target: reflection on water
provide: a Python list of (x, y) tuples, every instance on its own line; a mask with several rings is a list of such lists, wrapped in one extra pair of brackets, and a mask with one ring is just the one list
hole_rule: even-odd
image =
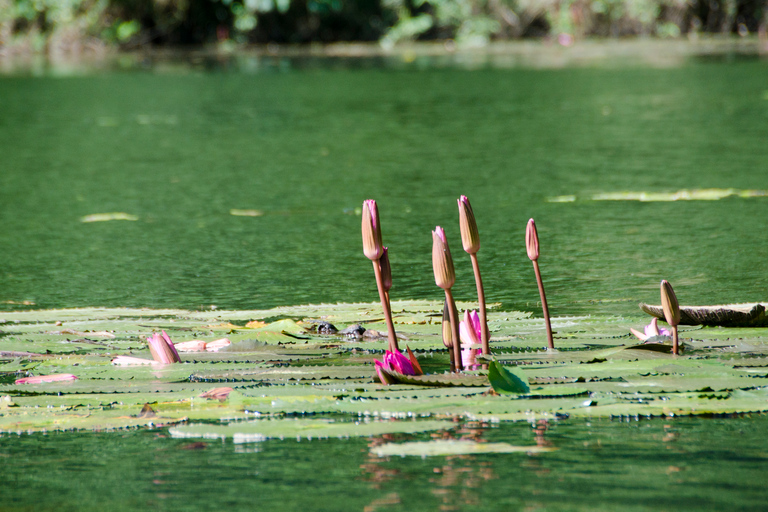
[[(768, 190), (768, 174), (762, 171), (768, 152), (764, 139), (768, 67), (760, 59), (688, 63), (664, 70), (640, 66), (549, 69), (404, 65), (401, 69), (300, 67), (278, 73), (246, 72), (238, 66), (206, 72), (185, 67), (174, 73), (112, 72), (63, 78), (0, 76), (0, 153), (4, 158), (0, 182), (0, 300), (4, 309), (88, 306), (111, 306), (249, 309), (289, 304), (376, 301), (376, 290), (361, 248), (357, 211), (365, 198), (377, 198), (393, 270), (392, 299), (440, 297), (430, 266), (430, 231), (438, 224), (445, 228), (457, 268), (456, 298), (475, 297), (471, 266), (460, 245), (456, 199), (463, 193), (471, 199), (482, 237), (479, 255), (488, 302), (540, 314), (535, 280), (523, 244), (526, 220), (535, 217), (541, 241), (541, 267), (553, 314), (639, 314), (636, 302), (658, 302), (658, 282), (664, 277), (672, 283), (682, 303), (724, 303), (766, 300), (762, 268), (768, 249), (761, 236), (768, 224), (765, 197), (726, 197), (716, 201), (635, 202), (601, 201), (548, 202), (548, 198), (636, 192), (671, 194), (683, 189)], [(112, 221), (80, 222), (107, 213)]]
[[(0, 488), (5, 506), (41, 510), (132, 510), (150, 508), (161, 510), (209, 510), (226, 506), (230, 510), (274, 509), (289, 510), (667, 510), (764, 510), (764, 483), (768, 473), (768, 452), (762, 447), (767, 417), (756, 416), (749, 418), (675, 418), (635, 421), (607, 420), (491, 424), (461, 421), (447, 434), (387, 435), (367, 440), (358, 438), (306, 441), (276, 440), (240, 445), (227, 441), (195, 441), (169, 438), (163, 430), (80, 434), (64, 433), (0, 436)], [(558, 450), (534, 455), (521, 453), (423, 457), (375, 457), (369, 450), (377, 444), (446, 437), (484, 442), (505, 442), (517, 445), (549, 444)]]

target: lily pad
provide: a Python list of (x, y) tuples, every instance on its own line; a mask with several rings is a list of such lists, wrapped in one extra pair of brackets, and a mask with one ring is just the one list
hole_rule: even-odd
[(236, 422), (225, 425), (192, 424), (175, 427), (168, 430), (173, 438), (210, 438), (232, 439), (236, 443), (255, 442), (278, 438), (314, 439), (336, 437), (366, 437), (385, 434), (402, 433), (413, 433), (449, 429), (454, 426), (451, 422), (430, 420), (426, 421), (336, 421), (328, 419), (309, 420), (305, 419), (276, 419), (272, 420), (257, 420), (246, 422)]
[(435, 440), (424, 442), (389, 443), (371, 448), (370, 452), (380, 457), (404, 456), (417, 456), (421, 457), (467, 455), (501, 453), (505, 454), (514, 453), (541, 453), (554, 451), (558, 448), (547, 446), (517, 446), (506, 443), (483, 443), (467, 440)]

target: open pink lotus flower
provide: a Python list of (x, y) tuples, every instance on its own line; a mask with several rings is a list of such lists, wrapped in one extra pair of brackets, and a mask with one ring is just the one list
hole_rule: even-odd
[(482, 328), (478, 313), (475, 309), (471, 311), (467, 310), (464, 314), (464, 318), (459, 325), (459, 335), (462, 346), (462, 362), (465, 368), (469, 367), (476, 364), (476, 355), (483, 352), (481, 348), (473, 348), (473, 346), (482, 344)]
[[(639, 339), (644, 342), (648, 342), (649, 339), (657, 337), (671, 337), (671, 333), (667, 328), (658, 328), (658, 320), (655, 316), (648, 325), (644, 329), (644, 333), (640, 333), (640, 332), (634, 329), (630, 328), (630, 331)], [(656, 340), (652, 341), (656, 343)]]
[(381, 368), (391, 372), (396, 372), (405, 375), (417, 375), (413, 365), (408, 357), (407, 357), (398, 351), (392, 351), (386, 350), (382, 361), (378, 360), (374, 360), (376, 370), (380, 380), (384, 384), (390, 384), (391, 380), (381, 371)]

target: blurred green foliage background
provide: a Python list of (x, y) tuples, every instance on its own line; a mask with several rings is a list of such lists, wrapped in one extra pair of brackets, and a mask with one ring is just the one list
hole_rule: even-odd
[(450, 40), (465, 46), (482, 45), (490, 41), (534, 37), (554, 37), (564, 46), (580, 38), (595, 36), (617, 37), (636, 36), (676, 37), (701, 33), (717, 33), (745, 35), (759, 33), (764, 39), (768, 20), (767, 0), (0, 0), (0, 53), (55, 53), (165, 45), (272, 43), (325, 43), (341, 41), (379, 41), (385, 48), (406, 40)]

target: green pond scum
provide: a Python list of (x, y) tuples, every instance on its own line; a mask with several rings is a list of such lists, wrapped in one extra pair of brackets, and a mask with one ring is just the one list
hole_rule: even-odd
[[(768, 339), (766, 328), (679, 326), (680, 356), (666, 343), (643, 343), (630, 333), (650, 322), (637, 303), (659, 304), (659, 281), (669, 280), (681, 306), (765, 302), (768, 218), (765, 128), (768, 112), (768, 67), (763, 57), (750, 55), (559, 65), (519, 66), (457, 55), (454, 62), (426, 59), (329, 61), (324, 66), (301, 59), (262, 57), (80, 73), (7, 74), (0, 76), (0, 487), (0, 510), (518, 510), (522, 511), (765, 510), (767, 477)], [(478, 226), (491, 357), (478, 356), (479, 367), (454, 375), (442, 340), (443, 298), (430, 266), (430, 230), (440, 225), (454, 251), (450, 290), (460, 312), (478, 307), (471, 258), (460, 249), (456, 197), (469, 196)], [(400, 349), (411, 349), (425, 375), (393, 375), (394, 384), (381, 385), (373, 363), (394, 345), (360, 241), (361, 203), (371, 196), (377, 199), (391, 273), (391, 319)], [(525, 243), (529, 218), (535, 220), (554, 349), (547, 350), (549, 334)], [(176, 360), (161, 333), (177, 344), (191, 342), (201, 351), (179, 351), (180, 362), (155, 364), (146, 339), (168, 360)]]

